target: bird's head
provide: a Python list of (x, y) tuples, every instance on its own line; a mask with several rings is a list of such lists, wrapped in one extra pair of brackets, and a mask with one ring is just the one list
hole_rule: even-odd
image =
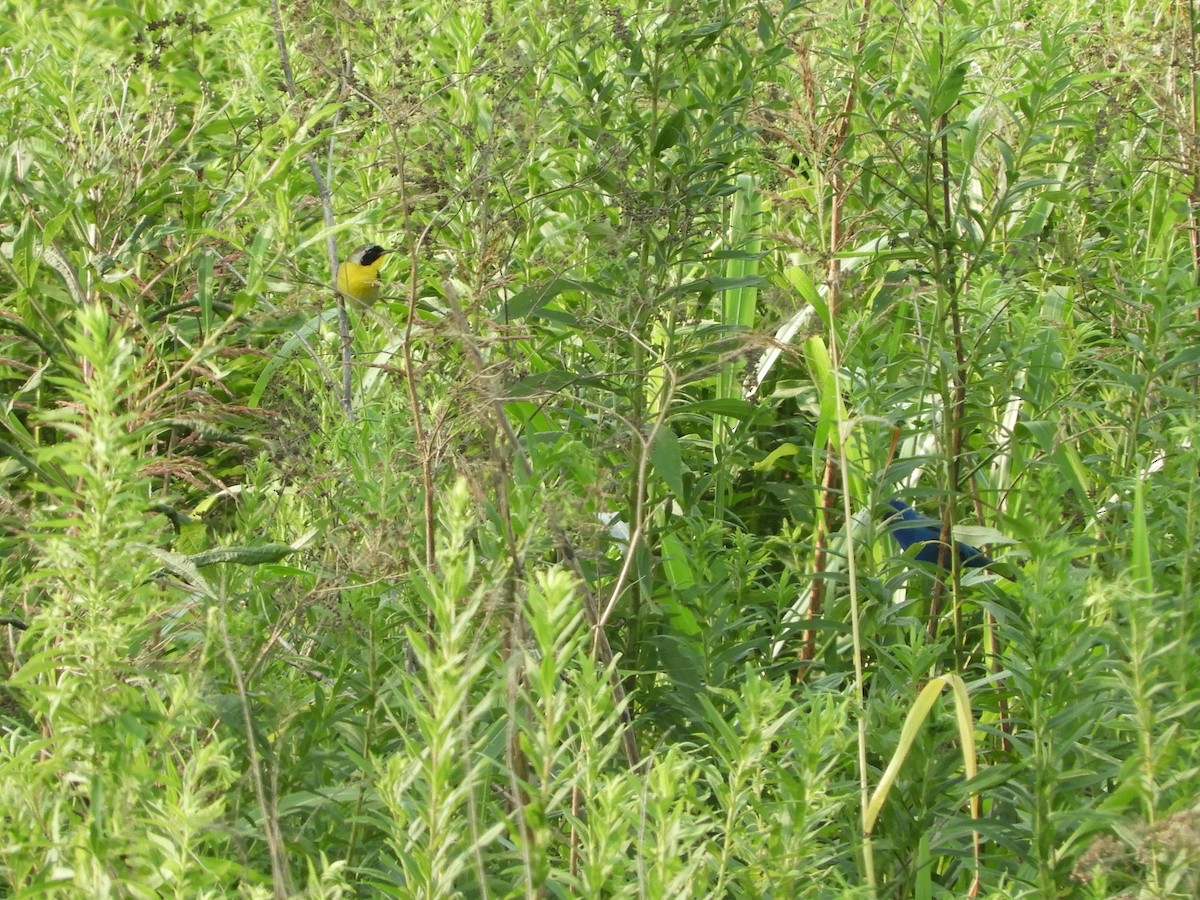
[(378, 264), (384, 255), (393, 252), (377, 244), (366, 244), (357, 248), (350, 254), (348, 261), (357, 265), (369, 267)]

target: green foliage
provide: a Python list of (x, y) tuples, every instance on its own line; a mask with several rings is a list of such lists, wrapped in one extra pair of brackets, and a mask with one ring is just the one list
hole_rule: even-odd
[[(672, 0), (655, 5), (517, 2), (193, 5), (8, 4), (0, 58), (0, 293), (0, 578), (3, 582), (0, 795), (6, 892), (71, 896), (990, 896), (1196, 895), (1195, 599), (1197, 291), (1195, 85), (1160, 73), (1195, 70), (1200, 25), (1161, 3), (815, 3)], [(894, 493), (990, 548), (1019, 578), (912, 570), (876, 511)], [(380, 305), (345, 316), (328, 288), (336, 255), (368, 239), (393, 248)]]
[(116, 885), (151, 897), (167, 886), (188, 894), (212, 890), (212, 877), (235, 877), (238, 868), (224, 860), (228, 842), (220, 825), (226, 810), (223, 794), (236, 778), (225, 740), (210, 733), (204, 683), (187, 678), (187, 666), (204, 667), (212, 655), (203, 644), (187, 649), (164, 624), (187, 609), (150, 578), (155, 562), (146, 545), (151, 525), (141, 509), (147, 481), (138, 471), (148, 438), (127, 406), (144, 389), (135, 376), (133, 345), (99, 305), (84, 306), (66, 327), (65, 351), (72, 361), (54, 381), (73, 405), (43, 414), (38, 426), (53, 431), (60, 440), (39, 450), (37, 464), (60, 472), (75, 486), (69, 492), (51, 484), (39, 486), (38, 516), (28, 535), (38, 562), (23, 583), (25, 604), (32, 614), (8, 683), (28, 724), (10, 726), (1, 780), (10, 838), (4, 850), (10, 886), (31, 891), (69, 889), (80, 894), (109, 893)]

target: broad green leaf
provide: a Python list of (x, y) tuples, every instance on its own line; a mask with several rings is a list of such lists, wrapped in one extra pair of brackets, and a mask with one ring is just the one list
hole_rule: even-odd
[(682, 456), (679, 439), (671, 428), (665, 425), (657, 430), (649, 448), (650, 460), (656, 473), (660, 476), (677, 498), (684, 498), (683, 467)]

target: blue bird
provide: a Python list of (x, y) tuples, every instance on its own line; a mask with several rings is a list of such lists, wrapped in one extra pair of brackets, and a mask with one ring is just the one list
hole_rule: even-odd
[[(899, 498), (890, 498), (887, 503), (899, 514), (888, 517), (887, 522), (896, 522), (898, 518), (903, 524), (898, 524), (890, 531), (903, 551), (914, 545), (921, 545), (914, 557), (919, 561), (938, 564), (941, 547), (941, 523), (922, 516)], [(961, 566), (969, 568), (982, 568), (992, 565), (993, 561), (980, 550), (960, 541), (955, 541)], [(950, 555), (946, 553), (946, 565), (950, 565)]]

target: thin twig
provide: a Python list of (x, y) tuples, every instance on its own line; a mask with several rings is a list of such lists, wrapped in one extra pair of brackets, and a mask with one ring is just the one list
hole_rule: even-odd
[(262, 775), (262, 760), (258, 752), (253, 720), (248, 700), (248, 689), (230, 639), (224, 613), (218, 608), (215, 614), (219, 623), (224, 649), (231, 673), (237, 686), (237, 694), (243, 722), (251, 781), (262, 816), (263, 834), (268, 846), (273, 882), (274, 896), (282, 900), (293, 896), (291, 875), (284, 841), (277, 814), (276, 795), (274, 788), (269, 799)]
[[(335, 234), (335, 219), (332, 202), (332, 193), (312, 151), (306, 151), (305, 156), (320, 199), (324, 222), (327, 232), (327, 252), (330, 269), (330, 286), (336, 285), (338, 258)], [(342, 353), (342, 390), (338, 397), (348, 421), (354, 421), (355, 416), (352, 404), (352, 373), (353, 351), (349, 319), (345, 300), (335, 288)], [(274, 31), (282, 68), (284, 85), (290, 98), (294, 101), (299, 97), (290, 63), (281, 9), (278, 0), (273, 0), (272, 5)], [(332, 144), (341, 112), (340, 108), (334, 112), (330, 140)]]

